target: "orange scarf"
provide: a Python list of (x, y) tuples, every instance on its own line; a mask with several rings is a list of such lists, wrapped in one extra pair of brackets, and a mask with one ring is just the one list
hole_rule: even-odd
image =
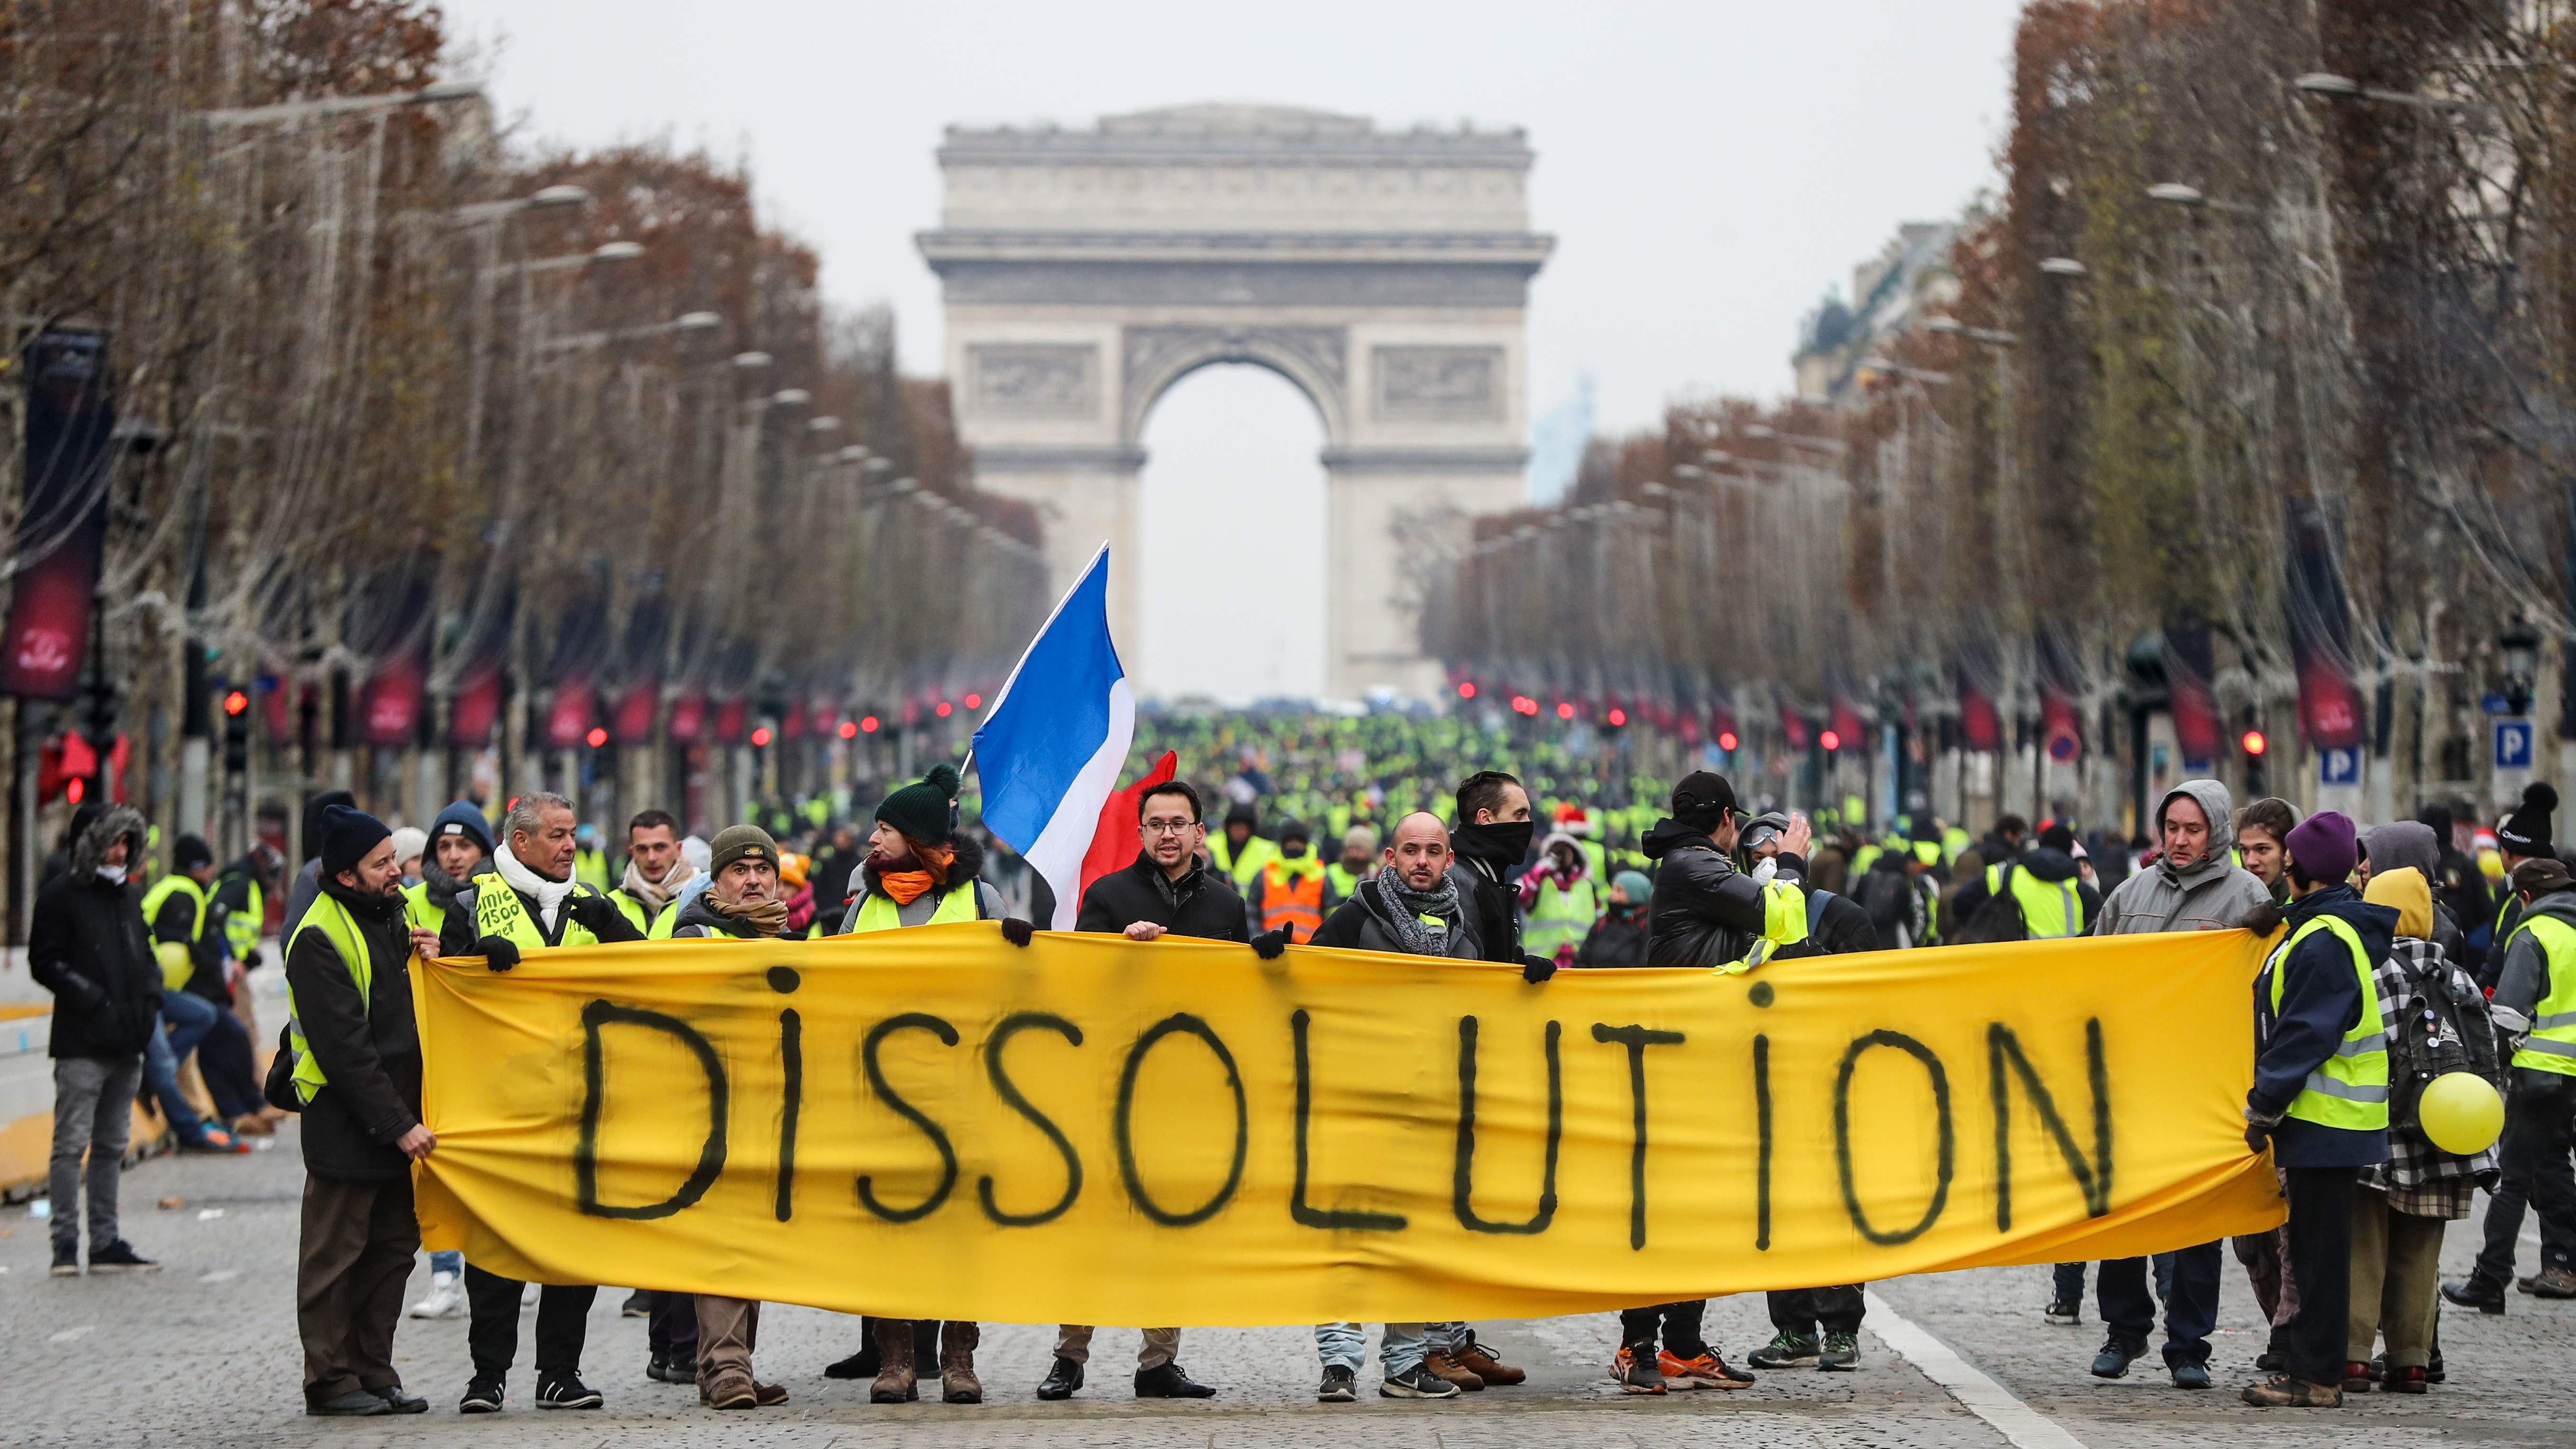
[(942, 846), (919, 846), (915, 852), (915, 859), (928, 868), (902, 871), (880, 871), (877, 884), (901, 907), (909, 905), (923, 894), (943, 884), (954, 857), (953, 848)]

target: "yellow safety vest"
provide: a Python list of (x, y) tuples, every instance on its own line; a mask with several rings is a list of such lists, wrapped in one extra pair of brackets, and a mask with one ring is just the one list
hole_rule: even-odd
[(2058, 939), (2079, 935), (2084, 927), (2080, 895), (2074, 880), (2052, 883), (2039, 880), (2017, 864), (1989, 869), (1989, 892), (1998, 873), (2009, 870), (2010, 892), (2021, 913), (2026, 937), (2033, 940)]
[(1717, 974), (1740, 975), (1772, 958), (1781, 949), (1804, 942), (1810, 936), (1806, 897), (1800, 887), (1792, 881), (1776, 879), (1761, 888), (1765, 918), (1763, 935), (1752, 944), (1744, 956), (1712, 968)]
[(597, 892), (605, 893), (608, 889), (607, 859), (604, 852), (598, 849), (577, 849), (574, 870), (575, 878), (589, 885)]
[(403, 892), (407, 924), (415, 929), (426, 929), (434, 932), (442, 929), (446, 914), (445, 905), (430, 900), (429, 883), (425, 880), (405, 888)]
[(2530, 1034), (2512, 1056), (2513, 1066), (2564, 1075), (2576, 1075), (2576, 928), (2551, 916), (2526, 915), (2514, 933), (2532, 932), (2547, 954), (2550, 990), (2535, 1006)]
[(675, 900), (665, 906), (652, 922), (646, 933), (648, 940), (663, 940), (672, 939), (676, 926), (676, 921), (681, 905), (680, 901)]
[(257, 948), (264, 922), (264, 897), (257, 880), (245, 880), (245, 899), (243, 909), (228, 915), (222, 927), (232, 959), (246, 961)]
[(1230, 842), (1221, 831), (1210, 836), (1207, 843), (1213, 861), (1219, 870), (1230, 876), (1239, 892), (1249, 892), (1253, 880), (1271, 860), (1281, 859), (1276, 844), (1256, 834), (1248, 837), (1239, 856), (1230, 856)]
[(1960, 853), (1973, 844), (1973, 838), (1965, 829), (1953, 826), (1944, 832), (1941, 844), (1945, 864), (1954, 864)]
[(157, 924), (157, 915), (173, 893), (185, 893), (194, 905), (194, 919), (190, 929), (188, 942), (155, 941), (153, 949), (160, 966), (165, 992), (176, 992), (184, 989), (194, 971), (194, 961), (190, 946), (202, 936), (208, 900), (203, 889), (193, 878), (174, 871), (163, 876), (142, 898), (141, 909), (148, 930)]
[(2308, 1076), (2304, 1087), (2287, 1108), (2287, 1116), (2327, 1127), (2350, 1131), (2384, 1130), (2388, 1125), (2389, 1081), (2385, 1029), (2372, 963), (2358, 933), (2339, 917), (2319, 915), (2299, 926), (2268, 958), (2263, 971), (2269, 978), (2269, 1000), (2276, 1019), (2286, 986), (2281, 966), (2288, 954), (2310, 935), (2330, 929), (2349, 948), (2361, 989), (2362, 1010), (2334, 1054)]
[[(979, 918), (975, 879), (971, 878), (942, 893), (937, 908), (925, 925), (934, 925), (973, 921)], [(892, 898), (878, 891), (870, 891), (863, 902), (852, 929), (852, 934), (900, 928), (899, 908)]]
[(1850, 876), (1855, 880), (1866, 874), (1883, 851), (1882, 847), (1873, 843), (1865, 843), (1853, 852), (1848, 867)]
[(1543, 880), (1523, 927), (1523, 948), (1527, 953), (1552, 959), (1561, 945), (1579, 946), (1598, 918), (1597, 894), (1593, 878), (1588, 877), (1577, 881), (1572, 889), (1561, 888), (1552, 877)]
[(473, 910), (476, 937), (498, 936), (512, 941), (524, 955), (558, 946), (597, 944), (600, 938), (570, 916), (571, 898), (598, 895), (578, 882), (559, 910), (560, 938), (551, 944), (544, 939), (539, 922), (526, 909), (519, 896), (498, 873), (477, 877)]
[[(326, 894), (318, 897), (299, 924), (297, 938), (308, 931), (317, 931), (329, 941), (347, 967), (360, 999), (362, 1012), (371, 1014), (372, 955), (344, 904)], [(292, 1082), (299, 1101), (308, 1104), (327, 1082), (326, 1074), (312, 1054), (297, 1012), (290, 980), (287, 989), (289, 1012), (289, 1045), (293, 1053)]]
[(653, 922), (648, 916), (644, 902), (621, 887), (607, 892), (609, 898), (635, 927), (639, 932), (648, 932)]
[(1353, 871), (1336, 861), (1326, 866), (1326, 879), (1332, 898), (1337, 901), (1348, 899), (1355, 895), (1358, 885), (1368, 877), (1367, 867)]

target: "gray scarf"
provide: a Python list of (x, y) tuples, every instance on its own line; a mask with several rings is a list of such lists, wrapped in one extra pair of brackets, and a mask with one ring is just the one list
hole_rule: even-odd
[(1444, 870), (1436, 890), (1419, 893), (1408, 888), (1391, 867), (1373, 878), (1377, 891), (1360, 890), (1360, 897), (1385, 928), (1401, 943), (1406, 953), (1434, 957), (1448, 956), (1449, 931), (1434, 932), (1418, 918), (1426, 913), (1452, 923), (1451, 931), (1464, 919), (1456, 879)]

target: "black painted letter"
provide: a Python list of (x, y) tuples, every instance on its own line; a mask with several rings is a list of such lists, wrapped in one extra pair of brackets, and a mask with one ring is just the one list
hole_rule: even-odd
[[(1914, 1038), (1883, 1029), (1853, 1040), (1842, 1057), (1834, 1093), (1835, 1138), (1841, 1188), (1847, 1212), (1856, 1229), (1874, 1244), (1893, 1245), (1908, 1242), (1928, 1231), (1944, 1210), (1956, 1160), (1953, 1122), (1947, 1074), (1936, 1054)], [(1867, 1050), (1877, 1047), (1897, 1048), (1916, 1059), (1927, 1071), (1935, 1097), (1938, 1143), (1935, 1192), (1921, 1220), (1907, 1228), (1890, 1232), (1877, 1229), (1870, 1223), (1856, 1193), (1850, 1134), (1850, 1088), (1858, 1061)]]
[(2006, 1073), (2007, 1061), (2020, 1080), (2038, 1118), (2081, 1187), (2089, 1217), (2101, 1217), (2109, 1212), (2113, 1174), (2111, 1106), (2100, 1021), (2094, 1017), (2086, 1025), (2087, 1070), (2093, 1108), (2094, 1160), (2088, 1163), (2048, 1089), (2021, 1048), (2016, 1035), (2002, 1023), (1991, 1023), (1988, 1032), (1990, 1082), (1995, 1124), (1997, 1230), (2008, 1231), (2011, 1225), (2010, 1083)]
[(802, 1076), (801, 1015), (791, 1008), (780, 1011), (781, 1050), (784, 1084), (779, 1133), (779, 1153), (774, 1214), (778, 1222), (790, 1222), (792, 1215), (796, 1136), (801, 1106)]
[(1003, 1101), (1024, 1116), (1044, 1134), (1063, 1159), (1067, 1180), (1061, 1196), (1052, 1205), (1032, 1213), (1010, 1213), (999, 1208), (994, 1191), (994, 1179), (988, 1174), (979, 1177), (978, 1191), (983, 1209), (990, 1220), (1002, 1226), (1034, 1226), (1054, 1220), (1074, 1205), (1083, 1184), (1083, 1170), (1076, 1151), (1058, 1125), (1038, 1110), (1012, 1082), (1003, 1066), (1002, 1051), (1009, 1039), (1025, 1029), (1042, 1028), (1058, 1033), (1075, 1046), (1081, 1045), (1084, 1039), (1077, 1025), (1052, 1014), (1026, 1012), (1012, 1015), (999, 1022), (985, 1041), (984, 1056), (988, 1077)]
[(1630, 1237), (1632, 1250), (1642, 1250), (1646, 1241), (1646, 1204), (1645, 1165), (1648, 1142), (1647, 1117), (1647, 1093), (1644, 1071), (1644, 1050), (1649, 1045), (1679, 1045), (1686, 1039), (1681, 1032), (1647, 1029), (1637, 1024), (1617, 1029), (1597, 1022), (1591, 1029), (1596, 1041), (1626, 1045), (1634, 1115), (1631, 1173), (1632, 1200)]
[(1295, 1081), (1293, 1130), (1294, 1170), (1291, 1204), (1292, 1221), (1306, 1227), (1330, 1230), (1400, 1231), (1407, 1227), (1407, 1219), (1400, 1214), (1316, 1209), (1308, 1204), (1309, 1162), (1309, 1130), (1312, 1096), (1309, 1054), (1310, 1015), (1301, 1007), (1291, 1015)]
[(1460, 1101), (1453, 1183), (1453, 1210), (1461, 1225), (1471, 1231), (1498, 1234), (1537, 1234), (1546, 1231), (1557, 1208), (1556, 1180), (1563, 1121), (1563, 1101), (1559, 1044), (1562, 1026), (1553, 1020), (1547, 1023), (1544, 1048), (1548, 1085), (1548, 1110), (1542, 1186), (1535, 1215), (1519, 1223), (1488, 1221), (1473, 1212), (1473, 1160), (1476, 1147), (1475, 1127), (1478, 1021), (1470, 1015), (1459, 1020), (1459, 1065)]
[[(727, 1156), (728, 1082), (721, 1060), (705, 1037), (681, 1019), (661, 1013), (592, 1000), (583, 1008), (585, 1092), (574, 1162), (577, 1206), (584, 1214), (617, 1219), (642, 1220), (669, 1217), (699, 1201), (720, 1174)], [(706, 1078), (710, 1124), (695, 1168), (674, 1195), (658, 1203), (623, 1208), (600, 1203), (597, 1190), (597, 1137), (605, 1101), (602, 1026), (614, 1022), (666, 1032), (691, 1049)]]
[(943, 1128), (895, 1092), (885, 1078), (878, 1058), (884, 1038), (900, 1029), (930, 1030), (945, 1045), (954, 1047), (960, 1039), (955, 1029), (943, 1020), (925, 1013), (904, 1013), (881, 1022), (864, 1036), (861, 1054), (863, 1069), (871, 1089), (896, 1113), (912, 1123), (931, 1141), (941, 1157), (942, 1171), (938, 1183), (922, 1202), (910, 1208), (895, 1209), (882, 1203), (873, 1192), (871, 1176), (862, 1173), (856, 1180), (857, 1196), (864, 1207), (883, 1220), (900, 1223), (920, 1220), (939, 1208), (951, 1193), (960, 1173), (956, 1153)]
[[(1144, 1031), (1130, 1050), (1123, 1069), (1114, 1114), (1114, 1141), (1128, 1193), (1139, 1209), (1152, 1221), (1165, 1226), (1193, 1226), (1214, 1216), (1230, 1200), (1240, 1185), (1248, 1156), (1248, 1099), (1233, 1055), (1205, 1021), (1188, 1013), (1176, 1013)], [(1183, 1034), (1199, 1038), (1223, 1065), (1235, 1105), (1235, 1133), (1230, 1173), (1224, 1184), (1208, 1201), (1195, 1209), (1177, 1213), (1166, 1210), (1153, 1200), (1143, 1184), (1133, 1150), (1132, 1113), (1136, 1083), (1147, 1054), (1164, 1036)]]

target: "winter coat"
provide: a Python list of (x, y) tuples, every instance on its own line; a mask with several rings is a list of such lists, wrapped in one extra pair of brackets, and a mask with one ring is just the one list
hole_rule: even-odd
[(1471, 903), (1476, 935), (1482, 944), (1482, 959), (1513, 964), (1522, 963), (1521, 936), (1522, 921), (1517, 891), (1512, 876), (1522, 864), (1521, 859), (1500, 859), (1485, 836), (1473, 828), (1452, 830), (1453, 860), (1449, 873), (1458, 880), (1462, 902)]
[[(986, 857), (982, 844), (963, 831), (954, 831), (947, 841), (954, 855), (947, 878), (951, 885), (974, 878), (978, 919), (1000, 919), (1008, 914), (996, 890), (978, 879)], [(888, 897), (880, 884), (878, 866), (872, 858), (863, 864), (837, 932), (846, 935), (855, 931), (861, 910), (870, 894)], [(945, 890), (928, 890), (909, 904), (897, 906), (898, 924), (908, 927), (927, 923), (935, 914)]]
[[(2539, 1003), (2552, 993), (2552, 966), (2542, 941), (2533, 933), (2518, 930), (2505, 942), (2491, 1003), (2500, 1012), (2513, 1012), (2513, 1018), (2498, 1018), (2517, 1034), (2526, 1031)], [(2555, 892), (2537, 897), (2518, 919), (2546, 916), (2576, 927), (2576, 890)], [(2514, 1066), (2511, 1075), (2518, 1081), (2529, 1079), (2536, 1087), (2557, 1085), (2548, 1078), (2564, 1076)]]
[[(2361, 1019), (2363, 997), (2351, 950), (2338, 934), (2324, 929), (2311, 934), (2255, 980), (2256, 1055), (2254, 1084), (2248, 1096), (2248, 1111), (2268, 1117), (2283, 1113)], [(2388, 1160), (2387, 1130), (2344, 1130), (2282, 1116), (2272, 1134), (2276, 1164), (2284, 1169), (2370, 1166)], [(2399, 917), (2397, 909), (2367, 903), (2347, 884), (2320, 888), (2290, 903), (2285, 919), (2290, 932), (2320, 914), (2339, 917), (2354, 929), (2373, 968), (2388, 957)], [(2272, 973), (2283, 973), (2279, 1011), (2272, 1010)]]
[[(2069, 853), (2036, 845), (2007, 864), (2013, 869), (2028, 871), (2032, 878), (2055, 887), (2071, 882), (2075, 885), (2081, 913), (2078, 934), (2090, 930), (2102, 914), (2103, 898), (2100, 892), (2080, 879), (2079, 863)], [(1979, 868), (1974, 875), (1963, 880), (1950, 898), (1951, 923), (1946, 924), (1942, 940), (1954, 939), (1990, 898), (1983, 868)], [(2009, 875), (2006, 876), (2006, 895), (2010, 894)]]
[(2129, 876), (2110, 892), (2095, 919), (2091, 934), (2106, 935), (2235, 928), (2253, 911), (2271, 904), (2271, 895), (2259, 878), (2232, 863), (2225, 834), (2232, 820), (2229, 792), (2213, 780), (2190, 780), (2164, 795), (2155, 813), (2155, 830), (2160, 840), (2167, 809), (2174, 800), (2187, 795), (2201, 807), (2211, 823), (2211, 854), (2180, 872), (2164, 859)]
[(1774, 960), (1798, 959), (1803, 957), (1860, 953), (1882, 949), (1875, 924), (1867, 911), (1847, 896), (1809, 887), (1811, 929), (1808, 941), (1775, 952)]
[(1083, 895), (1074, 929), (1087, 933), (1120, 933), (1136, 922), (1151, 922), (1174, 934), (1198, 938), (1241, 942), (1249, 939), (1245, 906), (1228, 876), (1209, 865), (1194, 862), (1192, 871), (1176, 882), (1164, 883), (1160, 868), (1141, 850), (1134, 863), (1096, 879)]
[(1605, 912), (1577, 949), (1572, 965), (1576, 968), (1639, 967), (1647, 964), (1650, 935), (1647, 912), (1640, 909), (1624, 920)]
[(410, 940), (400, 896), (360, 896), (333, 880), (321, 886), (324, 894), (346, 908), (369, 951), (370, 987), (362, 1007), (351, 970), (319, 928), (289, 939), (285, 966), (288, 984), (309, 1048), (328, 1081), (302, 1109), (301, 1143), (307, 1172), (321, 1178), (351, 1181), (393, 1181), (408, 1174), (408, 1160), (393, 1144), (420, 1122), (422, 1062), (409, 976)]
[(679, 908), (671, 935), (675, 939), (724, 938), (747, 939), (763, 939), (762, 935), (743, 920), (725, 915), (714, 908), (706, 890), (691, 895)]
[(99, 815), (75, 842), (65, 870), (47, 881), (36, 897), (27, 949), (31, 978), (55, 994), (49, 1051), (50, 1057), (122, 1059), (140, 1056), (159, 1027), (163, 980), (141, 910), (139, 886), (109, 881), (96, 872), (107, 851), (121, 835), (126, 838), (129, 864), (139, 867), (147, 838), (140, 814), (120, 806)]
[[(1651, 933), (1649, 965), (1713, 967), (1743, 957), (1765, 928), (1765, 907), (1759, 886), (1714, 845), (1706, 832), (1666, 818), (1649, 831), (1642, 842), (1644, 854), (1659, 862), (1650, 903)], [(1803, 860), (1783, 855), (1781, 870), (1803, 876)]]
[[(1376, 912), (1384, 907), (1382, 876), (1362, 883), (1352, 897), (1328, 916), (1309, 944), (1330, 948), (1409, 954), (1406, 946), (1385, 927)], [(1460, 960), (1492, 960), (1480, 936), (1477, 914), (1462, 883), (1460, 890), (1460, 912), (1446, 918), (1446, 958)]]
[[(488, 856), (449, 896), (440, 930), (441, 956), (471, 956), (480, 954), (477, 944), (479, 937), (472, 895), (482, 890), (512, 890)], [(550, 944), (558, 944), (567, 925), (576, 921), (603, 943), (628, 943), (646, 940), (646, 931), (637, 928), (607, 896), (584, 889), (567, 896), (560, 907)], [(515, 890), (527, 918), (543, 937), (546, 933), (538, 900)], [(428, 878), (426, 861), (423, 879)]]

